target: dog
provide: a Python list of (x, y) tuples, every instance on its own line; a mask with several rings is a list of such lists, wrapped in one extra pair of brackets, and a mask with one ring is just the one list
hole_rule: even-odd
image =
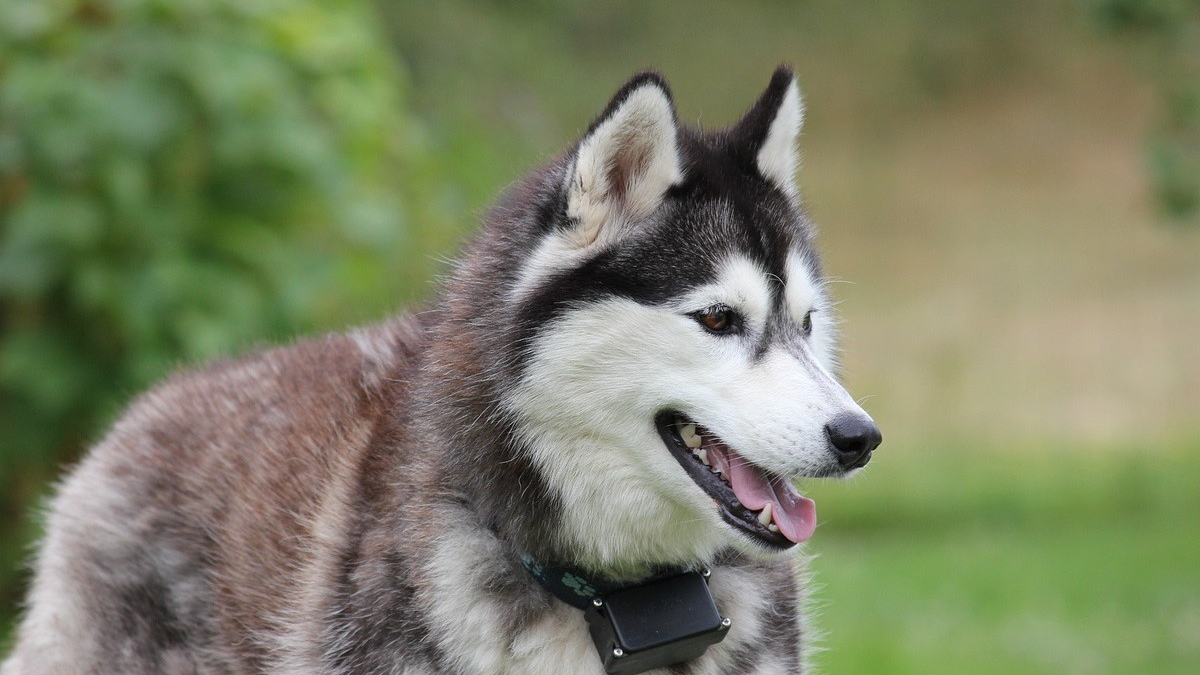
[[(668, 85), (658, 73), (640, 73), (623, 85), (577, 143), (502, 194), (427, 307), (377, 325), (256, 353), (175, 375), (138, 399), (60, 486), (50, 507), (22, 622), (2, 675), (488, 674), (552, 675), (650, 671), (680, 675), (801, 673), (810, 644), (803, 546), (816, 527), (815, 505), (794, 488), (795, 477), (842, 477), (863, 468), (882, 439), (878, 427), (835, 379), (835, 322), (814, 240), (794, 179), (803, 106), (792, 71), (781, 66), (748, 114), (730, 127), (708, 132), (680, 124)], [(716, 617), (698, 648), (687, 635), (633, 668), (634, 647), (620, 641), (616, 598), (676, 597), (661, 580), (687, 584), (685, 611), (654, 630), (702, 615)], [(585, 601), (573, 604), (544, 577), (552, 570)], [(643, 603), (637, 620), (659, 611)]]

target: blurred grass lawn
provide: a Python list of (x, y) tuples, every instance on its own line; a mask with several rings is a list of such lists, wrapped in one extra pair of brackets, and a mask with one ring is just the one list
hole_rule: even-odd
[(817, 628), (827, 635), (816, 661), (824, 673), (1020, 674), (1163, 675), (1195, 673), (1200, 657), (1200, 492), (1194, 488), (1200, 471), (1200, 447), (1181, 447), (1150, 455), (1113, 452), (1015, 449), (1007, 452), (962, 448), (930, 455), (883, 446), (870, 470), (853, 482), (812, 485), (805, 490), (816, 498), (821, 524), (809, 548), (815, 553)]

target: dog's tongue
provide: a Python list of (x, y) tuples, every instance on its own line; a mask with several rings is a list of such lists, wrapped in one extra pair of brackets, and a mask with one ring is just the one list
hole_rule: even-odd
[(815, 503), (797, 492), (791, 481), (784, 477), (771, 478), (761, 469), (748, 462), (727, 447), (728, 461), (727, 473), (734, 492), (742, 505), (753, 511), (759, 511), (769, 503), (772, 505), (772, 518), (780, 531), (788, 540), (799, 543), (811, 538), (816, 526)]

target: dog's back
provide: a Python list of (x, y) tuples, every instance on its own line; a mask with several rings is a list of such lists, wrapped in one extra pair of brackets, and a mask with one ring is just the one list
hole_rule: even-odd
[(403, 319), (348, 335), (312, 340), (181, 374), (141, 397), (63, 484), (50, 509), (46, 539), (38, 557), (28, 614), (2, 675), (125, 673), (255, 672), (275, 648), (274, 623), (291, 621), (313, 572), (311, 556), (342, 535), (332, 521), (354, 496), (358, 468), (382, 412), (401, 409), (407, 371), (425, 336), (414, 320)]

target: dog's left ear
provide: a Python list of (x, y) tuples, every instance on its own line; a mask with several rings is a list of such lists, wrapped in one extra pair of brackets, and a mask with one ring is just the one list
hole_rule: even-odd
[(676, 113), (671, 95), (663, 78), (655, 72), (638, 74), (620, 89), (580, 142), (567, 178), (568, 214), (575, 222), (571, 235), (575, 245), (582, 247), (601, 239), (608, 240), (621, 235), (626, 226), (651, 212), (659, 205), (666, 190), (682, 179), (682, 169), (678, 150)]
[(751, 109), (733, 130), (738, 144), (753, 154), (754, 166), (762, 176), (792, 198), (799, 196), (794, 177), (799, 162), (797, 139), (803, 124), (804, 108), (797, 82), (790, 68), (781, 65), (775, 72), (767, 88)]

